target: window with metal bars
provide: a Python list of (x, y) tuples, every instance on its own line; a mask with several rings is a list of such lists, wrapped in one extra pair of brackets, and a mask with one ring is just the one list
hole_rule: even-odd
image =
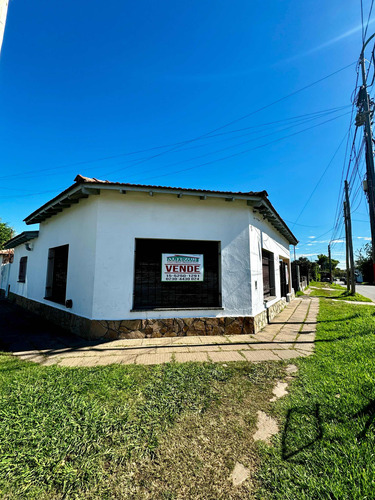
[[(133, 309), (138, 310), (162, 308), (209, 308), (221, 307), (220, 280), (220, 243), (213, 241), (148, 239), (135, 239), (135, 269), (134, 286)], [(204, 276), (203, 281), (185, 282), (187, 281), (166, 282), (162, 281), (162, 254), (173, 254), (171, 253), (188, 254), (196, 254), (203, 255), (204, 267)]]

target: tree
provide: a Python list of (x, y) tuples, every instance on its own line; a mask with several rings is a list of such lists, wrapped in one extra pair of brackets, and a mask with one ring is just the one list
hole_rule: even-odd
[[(323, 254), (319, 254), (318, 256), (317, 263), (320, 267), (321, 271), (325, 271), (328, 272), (329, 270), (329, 257)], [(339, 260), (331, 259), (331, 263), (332, 271), (334, 271), (340, 261)]]
[(373, 276), (372, 253), (372, 247), (371, 243), (366, 243), (357, 253), (355, 263), (356, 268), (362, 273), (363, 279), (366, 283), (367, 282), (373, 283)]
[(300, 268), (300, 274), (301, 278), (305, 276), (308, 280), (312, 279), (316, 280), (317, 278), (317, 267), (316, 263), (309, 260), (308, 258), (304, 257), (299, 257), (295, 262)]
[(0, 249), (2, 249), (4, 245), (4, 243), (10, 239), (11, 239), (15, 232), (7, 223), (3, 222), (2, 223), (0, 219)]

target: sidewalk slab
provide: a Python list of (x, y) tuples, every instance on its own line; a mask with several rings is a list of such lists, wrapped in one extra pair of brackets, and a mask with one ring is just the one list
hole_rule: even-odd
[(56, 364), (63, 367), (84, 367), (103, 366), (113, 364), (138, 364), (151, 365), (172, 362), (224, 362), (241, 361), (254, 362), (286, 360), (311, 355), (314, 350), (315, 335), (319, 303), (318, 298), (305, 297), (296, 299), (290, 303), (262, 330), (256, 334), (212, 336), (198, 336), (163, 338), (133, 339), (122, 339), (100, 343), (77, 338), (44, 338), (40, 349), (28, 338), (21, 349), (15, 349), (14, 355), (24, 360), (40, 363), (45, 366)]
[[(225, 352), (212, 352), (208, 353), (209, 358), (214, 362), (221, 362), (240, 361), (245, 361), (244, 355), (243, 357), (240, 353), (241, 352), (233, 351), (227, 351)], [(244, 353), (245, 353), (250, 351), (244, 351)]]

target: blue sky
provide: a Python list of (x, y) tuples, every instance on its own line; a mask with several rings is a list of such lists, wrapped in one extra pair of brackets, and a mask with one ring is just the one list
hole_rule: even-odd
[[(19, 232), (30, 228), (22, 222), (24, 217), (72, 183), (76, 174), (118, 181), (198, 188), (244, 191), (266, 189), (272, 202), (300, 240), (296, 256), (325, 253), (333, 231), (351, 109), (351, 100), (356, 80), (356, 65), (352, 66), (313, 86), (273, 105), (269, 104), (356, 61), (361, 49), (361, 24), (360, 3), (346, 0), (268, 1), (145, 1), (131, 2), (118, 0), (66, 2), (11, 0), (0, 61), (0, 218), (10, 224)], [(370, 232), (365, 198), (358, 186), (364, 168), (361, 162), (352, 187), (354, 240), (356, 249), (369, 240)], [(345, 247), (341, 241), (342, 229), (338, 228), (332, 256), (343, 262)], [(370, 1), (364, 0), (364, 14), (367, 21)], [(337, 149), (337, 153), (318, 186), (318, 182)], [(371, 18), (368, 34), (375, 28)], [(263, 111), (251, 113), (267, 105)]]

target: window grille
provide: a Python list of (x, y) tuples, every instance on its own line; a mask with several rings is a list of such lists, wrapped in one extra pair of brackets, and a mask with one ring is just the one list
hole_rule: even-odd
[(263, 290), (264, 298), (268, 298), (275, 295), (275, 283), (274, 260), (274, 254), (265, 250), (262, 250), (262, 260), (263, 282)]
[[(211, 307), (221, 307), (219, 266), (220, 254), (220, 243), (211, 241), (182, 240), (136, 239), (135, 262), (134, 293), (133, 309), (177, 308), (202, 307), (209, 309)], [(162, 253), (203, 254), (204, 268), (204, 280), (200, 282), (188, 282), (184, 281), (172, 282), (163, 282), (161, 277), (162, 273)]]

